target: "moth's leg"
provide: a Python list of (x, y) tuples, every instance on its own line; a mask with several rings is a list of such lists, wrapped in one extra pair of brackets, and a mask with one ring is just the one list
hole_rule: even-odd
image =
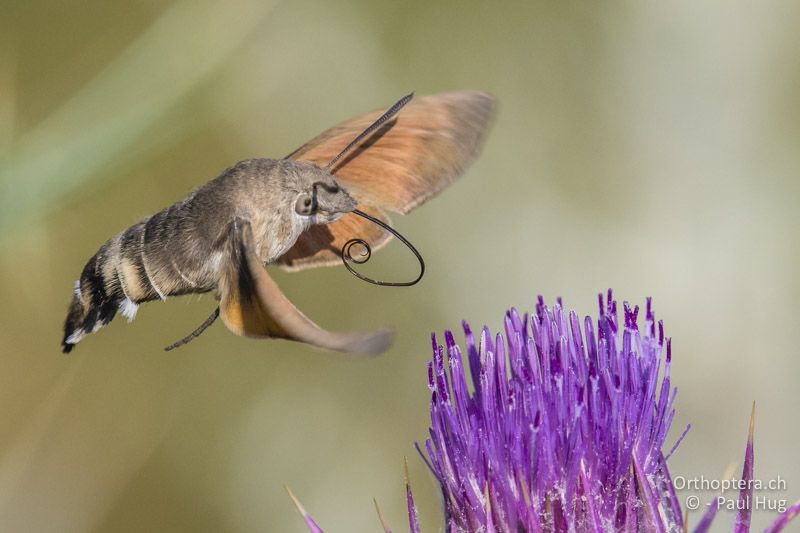
[(182, 346), (195, 339), (214, 323), (219, 316), (220, 312), (220, 308), (218, 306), (207, 319), (191, 333), (182, 339), (164, 348), (165, 351), (169, 351)]

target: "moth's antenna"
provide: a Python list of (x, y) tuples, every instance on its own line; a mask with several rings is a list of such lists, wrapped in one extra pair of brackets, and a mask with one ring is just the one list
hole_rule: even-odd
[(371, 134), (378, 128), (397, 114), (413, 97), (414, 93), (412, 92), (399, 100), (387, 111), (360, 134), (323, 168), (326, 172), (331, 168), (345, 155), (354, 147)]
[(165, 351), (170, 351), (186, 344), (196, 338), (212, 325), (219, 315), (220, 311), (218, 306), (214, 311), (200, 326), (187, 336), (180, 340), (164, 348)]
[[(356, 209), (351, 212), (378, 225), (398, 238), (416, 257), (419, 262), (420, 267), (420, 271), (418, 275), (414, 280), (406, 282), (388, 282), (376, 280), (367, 277), (354, 270), (349, 263), (361, 264), (365, 263), (371, 258), (371, 246), (364, 240), (357, 237), (346, 242), (341, 251), (341, 255), (344, 265), (350, 273), (363, 280), (373, 284), (384, 286), (412, 286), (419, 282), (423, 277), (425, 270), (425, 264), (421, 255), (415, 247), (402, 235), (396, 230), (384, 222), (361, 211)], [(357, 244), (361, 245), (364, 249), (359, 258), (354, 258), (351, 252), (352, 247)]]

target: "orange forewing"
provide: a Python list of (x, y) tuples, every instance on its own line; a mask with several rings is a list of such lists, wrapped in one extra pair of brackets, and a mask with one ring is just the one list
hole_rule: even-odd
[[(494, 100), (489, 94), (475, 91), (462, 91), (415, 98), (393, 118), (335, 165), (331, 172), (361, 202), (405, 214), (436, 194), (460, 176), (479, 151), (493, 114)], [(313, 162), (322, 168), (329, 162), (359, 134), (382, 114), (380, 110), (344, 122), (326, 131), (291, 154), (289, 158)]]
[[(377, 130), (349, 153), (330, 170), (336, 178), (359, 203), (358, 208), (381, 218), (381, 209), (405, 214), (434, 196), (459, 177), (479, 152), (494, 111), (494, 99), (490, 94), (474, 91), (461, 91), (416, 98), (404, 107), (399, 114)], [(375, 250), (389, 239), (389, 235), (354, 215), (347, 215), (339, 221), (326, 227), (315, 226), (302, 235), (286, 255), (278, 260), (278, 264), (290, 269), (297, 269), (338, 263), (341, 245), (351, 238), (361, 238), (369, 242)], [(288, 156), (293, 159), (311, 161), (322, 168), (384, 112), (381, 110), (346, 121), (326, 131)]]

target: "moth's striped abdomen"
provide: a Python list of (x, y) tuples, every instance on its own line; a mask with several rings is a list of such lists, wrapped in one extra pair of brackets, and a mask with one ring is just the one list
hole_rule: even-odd
[[(134, 317), (140, 303), (192, 292), (205, 292), (213, 288), (213, 277), (204, 268), (198, 268), (196, 259), (202, 259), (200, 254), (185, 254), (181, 249), (186, 243), (174, 244), (187, 240), (187, 235), (192, 233), (180, 211), (186, 204), (184, 200), (130, 227), (104, 244), (85, 266), (76, 286), (65, 323), (62, 347), (65, 354), (87, 334), (94, 332), (111, 321), (118, 310), (131, 321)], [(204, 250), (205, 246), (196, 239), (189, 238), (195, 249)]]

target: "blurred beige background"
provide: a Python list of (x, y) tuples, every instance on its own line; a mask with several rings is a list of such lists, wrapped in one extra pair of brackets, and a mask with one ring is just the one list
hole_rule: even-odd
[[(651, 294), (675, 345), (674, 380), (679, 388), (674, 436), (690, 421), (694, 427), (671, 462), (673, 475), (719, 477), (729, 462), (742, 460), (751, 401), (757, 401), (756, 474), (760, 479), (785, 478), (788, 489), (775, 497), (800, 499), (798, 448), (800, 285), (798, 280), (800, 203), (800, 5), (795, 2), (691, 2), (552, 3), (263, 1), (3, 2), (0, 9), (0, 513), (2, 531), (305, 531), (282, 486), (288, 483), (327, 532), (380, 530), (371, 501), (376, 497), (395, 531), (406, 530), (402, 469), (405, 455), (426, 531), (438, 531), (441, 516), (435, 484), (412, 448), (427, 432), (429, 332), (458, 327), (462, 318), (497, 329), (508, 306), (530, 309), (538, 293), (594, 315), (597, 292), (613, 286), (620, 298), (640, 303)], [(331, 329), (363, 329), (390, 324), (399, 332), (393, 349), (378, 359), (357, 361), (281, 341), (259, 342), (235, 338), (219, 323), (193, 344), (168, 354), (161, 348), (192, 330), (213, 309), (213, 297), (186, 297), (144, 306), (132, 325), (120, 318), (67, 357), (59, 352), (61, 326), (73, 284), (85, 262), (110, 235), (173, 202), (241, 158), (280, 157), (339, 120), (390, 104), (412, 89), (421, 94), (462, 88), (486, 89), (499, 97), (499, 114), (483, 155), (461, 182), (396, 225), (421, 249), (429, 268), (422, 284), (409, 289), (376, 288), (358, 281), (341, 268), (275, 275), (284, 290), (309, 316)], [(407, 276), (414, 264), (394, 245), (375, 258), (373, 268), (387, 278)], [(733, 516), (722, 512), (715, 531), (729, 531)], [(759, 531), (775, 514), (760, 511), (753, 521)]]

